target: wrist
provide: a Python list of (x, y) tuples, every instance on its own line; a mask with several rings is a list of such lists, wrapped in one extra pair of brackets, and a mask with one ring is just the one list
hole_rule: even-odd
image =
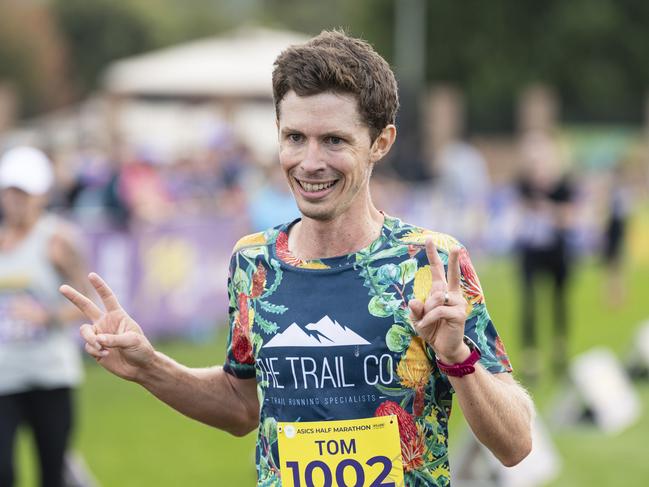
[(481, 355), (480, 351), (473, 341), (465, 336), (462, 341), (468, 352), (468, 356), (464, 350), (457, 350), (454, 354), (450, 354), (445, 357), (436, 356), (436, 363), (440, 372), (450, 377), (462, 377), (471, 374), (475, 371), (475, 364), (480, 359)]
[(153, 350), (151, 356), (148, 360), (144, 360), (133, 366), (133, 372), (131, 376), (126, 378), (131, 381), (135, 382), (148, 389), (150, 385), (159, 380), (168, 358), (160, 352)]
[(446, 354), (440, 353), (435, 355), (437, 359), (445, 364), (450, 365), (458, 364), (464, 362), (468, 358), (471, 353), (471, 350), (465, 342), (463, 341), (456, 351)]

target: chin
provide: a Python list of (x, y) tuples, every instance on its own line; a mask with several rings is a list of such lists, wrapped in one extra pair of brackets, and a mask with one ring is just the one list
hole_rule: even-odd
[(299, 210), (302, 216), (313, 220), (320, 221), (329, 221), (334, 219), (337, 213), (333, 210), (324, 208), (315, 208), (308, 205), (298, 205)]

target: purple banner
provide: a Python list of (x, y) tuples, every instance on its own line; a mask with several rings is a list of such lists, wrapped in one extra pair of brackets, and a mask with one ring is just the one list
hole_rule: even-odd
[(111, 287), (124, 307), (142, 327), (148, 336), (155, 337), (173, 335), (199, 335), (225, 322), (228, 304), (227, 293), (227, 278), (230, 253), (237, 240), (247, 232), (246, 224), (230, 218), (216, 217), (204, 217), (172, 222), (157, 227), (126, 232), (110, 230), (88, 232), (91, 255), (91, 269), (100, 274)]

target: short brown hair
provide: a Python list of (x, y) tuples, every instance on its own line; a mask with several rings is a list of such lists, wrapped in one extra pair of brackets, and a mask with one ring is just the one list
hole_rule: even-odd
[(291, 46), (282, 52), (275, 61), (272, 79), (276, 115), (279, 119), (279, 104), (286, 94), (292, 90), (299, 96), (309, 96), (329, 91), (354, 95), (358, 101), (358, 109), (363, 121), (368, 127), (373, 141), (388, 124), (394, 124), (399, 104), (396, 80), (390, 66), (366, 41), (348, 36), (342, 30), (324, 31), (304, 44)]

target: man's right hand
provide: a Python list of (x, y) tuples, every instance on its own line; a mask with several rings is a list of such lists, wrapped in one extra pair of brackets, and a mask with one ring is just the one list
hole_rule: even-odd
[(85, 350), (96, 359), (101, 366), (118, 376), (128, 380), (137, 380), (138, 376), (152, 363), (157, 353), (138, 325), (121, 306), (109, 286), (96, 273), (91, 273), (88, 277), (90, 282), (97, 292), (106, 308), (105, 312), (96, 306), (89, 298), (70, 286), (64, 285), (59, 288), (60, 292), (78, 308), (93, 324), (83, 324), (80, 329), (81, 335), (85, 341)]

